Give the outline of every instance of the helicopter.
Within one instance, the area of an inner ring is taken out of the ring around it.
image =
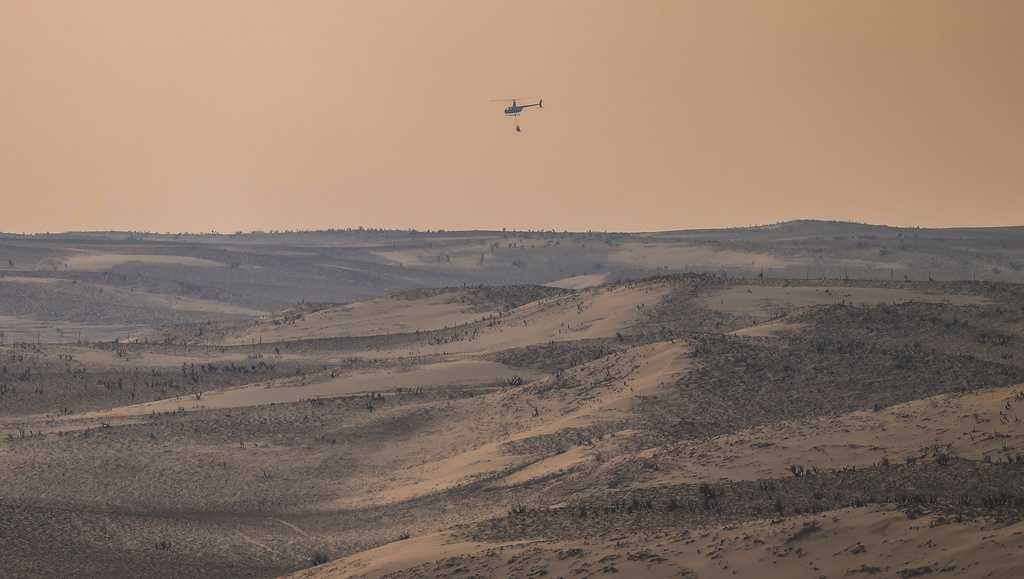
[[[491,102],[511,102],[511,104],[504,109],[504,115],[507,117],[516,118],[527,109],[532,107],[543,108],[543,99],[539,99],[537,103],[519,104],[517,99],[495,99]],[[521,128],[517,121],[515,128],[516,132],[521,132]]]

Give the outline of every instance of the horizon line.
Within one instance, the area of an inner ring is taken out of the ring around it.
[[[60,231],[40,231],[28,232],[0,231],[0,237],[33,237],[113,234],[167,236],[220,236],[312,234],[337,233],[419,233],[428,234],[451,233],[536,233],[574,235],[612,234],[619,235],[649,235],[688,232],[707,232],[737,230],[753,230],[802,223],[812,223],[859,226],[903,230],[930,230],[934,231],[1018,229],[1024,227],[1024,223],[1013,225],[973,225],[927,226],[897,225],[833,219],[809,218],[798,218],[774,222],[748,225],[641,230],[570,230],[566,229],[506,227],[500,228],[471,228],[461,229],[441,227],[433,228],[357,226],[299,229],[280,228],[241,230],[230,232],[216,230],[200,231],[196,230],[164,231],[133,229],[72,229]]]

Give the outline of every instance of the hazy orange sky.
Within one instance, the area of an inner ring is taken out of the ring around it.
[[[809,217],[910,225],[1024,224],[1024,1],[618,1],[604,0],[326,1],[0,0],[0,230],[18,232],[108,228],[183,231],[364,226],[436,228],[513,227],[638,230],[754,224]],[[524,116],[519,135],[492,97],[544,97],[545,109]]]

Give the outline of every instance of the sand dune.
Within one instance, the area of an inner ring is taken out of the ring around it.
[[[514,542],[498,544],[458,541],[446,533],[438,533],[422,537],[412,538],[367,551],[334,563],[327,567],[298,572],[291,577],[297,578],[328,577],[381,577],[408,569],[428,561],[452,557],[460,557],[502,547],[521,544]]]
[[[787,477],[793,465],[826,469],[869,466],[885,460],[898,464],[908,461],[934,461],[943,456],[967,459],[1004,461],[1024,453],[1024,385],[964,394],[942,395],[897,405],[875,412],[869,411],[793,422],[779,423],[703,440],[693,440],[645,453],[646,458],[659,464],[659,470],[641,485],[656,485],[724,480],[749,480]]]
[[[216,316],[171,326],[155,325],[147,340],[121,344],[2,344],[0,357],[0,536],[13,537],[21,577],[56,547],[63,562],[50,576],[67,576],[66,569],[105,569],[108,575],[200,576],[393,577],[818,577],[1015,576],[1021,572],[1024,441],[1024,291],[1011,284],[740,280],[702,273],[611,283],[622,271],[565,278],[555,265],[544,274],[569,291],[534,285],[424,289],[337,305],[310,300],[269,315],[232,302],[240,295],[204,287],[187,288],[194,299],[117,286],[119,267],[78,280],[13,280],[4,287],[68,312],[53,288],[90,295],[87,308],[115,299],[147,312],[192,306]],[[248,255],[263,267],[305,255],[319,269],[333,258],[356,264],[345,275],[360,276],[376,267],[416,275],[425,246],[382,237],[345,255],[328,235],[296,245],[297,257],[270,243]],[[658,246],[581,236],[550,247],[589,256],[594,245],[638,259],[677,260],[708,252],[721,259],[759,263],[755,244],[666,242]],[[395,253],[417,265],[404,268],[373,262],[369,252]],[[508,253],[531,250],[525,234],[506,241]],[[205,275],[257,275],[210,266]]]
[[[481,354],[548,342],[614,337],[639,319],[644,309],[657,304],[668,291],[668,285],[659,283],[646,283],[633,286],[607,286],[594,288],[572,295],[549,298],[521,306],[507,313],[466,329],[463,339],[418,348],[410,352],[415,354],[468,353]]]
[[[440,388],[458,385],[488,385],[507,380],[515,376],[533,377],[539,373],[533,370],[509,367],[500,363],[476,360],[458,360],[424,365],[410,369],[388,369],[352,372],[332,379],[322,375],[306,378],[291,378],[264,384],[255,384],[239,388],[204,393],[200,399],[192,395],[116,408],[106,411],[77,416],[86,418],[126,416],[178,411],[219,409],[284,403],[406,388]]]
[[[406,333],[439,329],[456,326],[480,319],[492,312],[480,312],[473,305],[460,300],[461,294],[457,290],[423,298],[409,299],[389,297],[330,307],[303,314],[299,318],[274,316],[259,320],[239,331],[225,336],[224,344],[245,344],[341,336],[365,336]]]
[[[613,575],[627,577],[681,577],[706,578],[761,577],[770,578],[867,576],[900,577],[947,575],[978,577],[1016,577],[1024,573],[1024,559],[1018,555],[1024,547],[1024,524],[1002,525],[986,520],[958,521],[936,516],[909,519],[902,511],[858,507],[787,519],[651,533],[642,530],[569,542],[536,540],[513,543],[479,543],[439,534],[397,542],[292,575],[297,578],[394,578],[440,576],[450,573],[484,577]]]
[[[503,425],[514,434],[497,437],[469,450],[404,469],[365,496],[357,499],[347,498],[333,504],[337,507],[405,501],[427,494],[436,493],[483,479],[492,479],[512,469],[512,474],[495,480],[501,486],[521,484],[561,471],[590,460],[597,449],[578,446],[552,456],[532,453],[516,453],[506,449],[534,438],[555,435],[564,430],[583,428],[602,422],[611,423],[632,417],[633,397],[653,394],[660,385],[673,381],[686,369],[686,344],[665,342],[637,347],[583,366],[575,370],[569,380],[578,380],[583,386],[543,395],[536,394],[550,386],[552,379],[548,377],[505,392],[492,394],[475,408],[474,418]],[[459,432],[467,427],[468,419],[440,437],[434,436],[427,444],[444,445],[446,437],[472,438],[469,433]],[[509,412],[513,408],[536,410],[531,414]],[[587,384],[596,376],[601,377],[598,385]]]

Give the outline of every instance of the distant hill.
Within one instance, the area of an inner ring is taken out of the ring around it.
[[[137,232],[77,232],[29,235],[0,234],[0,296],[0,315],[91,324],[130,324],[138,321],[131,307],[146,308],[144,321],[200,321],[219,314],[234,316],[281,310],[301,302],[347,303],[410,289],[453,286],[530,284],[572,287],[674,272],[714,272],[734,277],[1024,281],[1024,227],[926,229],[815,220],[799,220],[753,227],[637,233],[596,232],[327,230],[321,231],[173,234]],[[47,300],[47,311],[38,311],[25,291],[56,291],[59,287],[70,300]],[[54,279],[66,285],[25,285],[10,278]],[[108,307],[111,295],[117,295],[117,308]],[[66,302],[69,312],[55,311]],[[192,300],[175,304],[167,299]]]

